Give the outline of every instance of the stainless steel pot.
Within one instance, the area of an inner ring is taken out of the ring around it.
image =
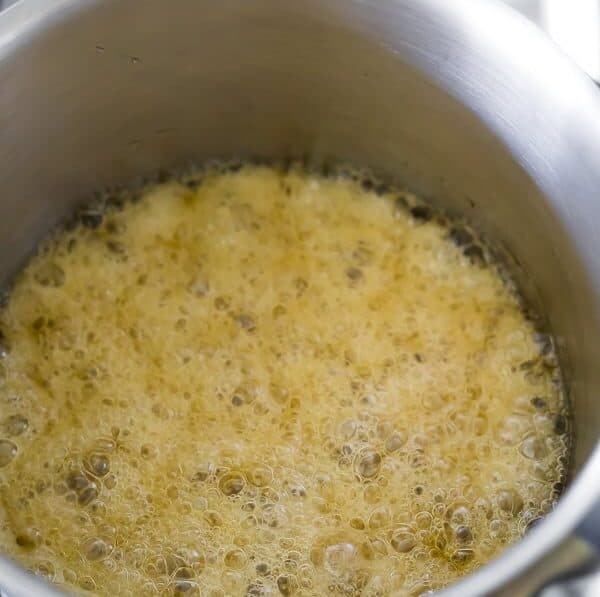
[[[558,339],[568,379],[575,420],[574,479],[555,512],[503,556],[446,591],[446,595],[600,594],[594,570],[600,538],[600,368],[596,362],[600,349],[600,97],[592,83],[563,57],[527,22],[503,6],[483,0],[188,0],[23,0],[0,17],[0,274],[5,281],[21,266],[36,242],[77,203],[102,185],[127,182],[161,168],[223,156],[271,157],[309,155],[316,162],[333,159],[371,167],[384,177],[407,184],[455,213],[463,213],[492,239],[508,248],[520,265],[522,287],[531,296],[538,294]],[[56,594],[7,560],[0,559],[0,591],[11,596]]]

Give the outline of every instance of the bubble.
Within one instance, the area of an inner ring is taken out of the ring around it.
[[[305,486],[301,484],[297,484],[290,487],[290,494],[295,497],[299,497],[302,498],[306,497],[307,493]]]
[[[267,525],[272,528],[280,527],[283,526],[287,519],[285,507],[281,505],[269,504],[265,504],[259,521]]]
[[[292,595],[296,592],[298,585],[297,580],[292,576],[286,575],[282,575],[277,578],[277,586],[280,594],[287,596]]]
[[[212,477],[215,471],[214,465],[210,463],[205,463],[200,466],[197,471],[192,478],[192,481],[199,482],[204,482],[208,480]]]
[[[469,259],[472,264],[477,265],[482,265],[486,263],[485,254],[483,248],[475,244],[471,244],[463,250],[463,254]]]
[[[274,319],[278,319],[282,317],[287,314],[287,310],[284,305],[279,304],[274,307],[272,313]]]
[[[387,525],[390,521],[390,513],[387,507],[383,506],[374,510],[369,519],[369,527],[372,529],[379,529]]]
[[[370,580],[367,587],[365,588],[364,597],[383,597],[385,594],[385,582],[383,576],[379,575],[374,575]]]
[[[432,212],[430,207],[426,205],[416,205],[410,209],[410,212],[413,217],[414,218],[419,221],[426,222],[430,220],[432,216]]]
[[[85,576],[79,579],[79,587],[87,591],[95,591],[97,587],[97,585],[94,579],[90,576]]]
[[[227,567],[232,569],[239,570],[245,567],[247,559],[245,553],[240,549],[233,549],[228,551],[225,555],[224,562]]]
[[[158,448],[152,444],[145,443],[141,446],[140,451],[142,458],[149,460],[156,458],[158,455]]]
[[[173,583],[173,591],[174,595],[195,595],[200,593],[199,585],[195,581],[183,579],[176,579]]]
[[[382,500],[381,491],[376,485],[370,485],[365,488],[363,493],[365,501],[369,504],[374,504]]]
[[[324,553],[324,562],[326,570],[334,577],[344,581],[347,581],[351,579],[355,571],[359,561],[359,552],[355,545],[351,543],[338,543],[327,546]]]
[[[208,524],[212,527],[218,527],[223,526],[223,518],[217,511],[213,510],[207,510],[204,513],[204,518]]]
[[[96,229],[100,227],[103,221],[103,214],[96,210],[89,209],[84,211],[80,215],[80,219],[81,223],[85,228],[92,229]]]
[[[262,562],[258,564],[257,564],[255,568],[257,573],[261,576],[265,576],[269,574],[270,573],[270,569],[267,563]]]
[[[407,528],[402,528],[395,531],[392,536],[390,542],[394,550],[400,553],[407,553],[414,549],[416,545],[416,541],[414,536],[412,532]]]
[[[500,509],[505,512],[511,514],[518,514],[523,507],[523,501],[520,495],[514,490],[509,489],[505,490],[501,490],[497,496],[497,503]]]
[[[250,501],[243,504],[242,503],[241,509],[246,512],[251,512],[255,510],[256,508],[256,503],[252,501]]]
[[[6,418],[3,425],[6,433],[9,437],[19,436],[28,430],[29,424],[28,419],[22,415],[18,414],[10,416]]]
[[[376,397],[372,394],[365,394],[361,399],[361,404],[365,405],[366,406],[375,406],[375,405],[377,401]]]
[[[110,463],[109,459],[107,455],[102,453],[91,453],[86,462],[86,466],[87,470],[93,474],[98,477],[104,477],[109,473],[110,469]]]
[[[554,418],[554,432],[558,435],[563,435],[567,432],[568,426],[567,420],[565,416],[558,413]]]
[[[523,436],[529,428],[530,424],[527,417],[520,415],[510,415],[505,418],[499,433],[499,438],[502,443],[506,445],[515,445],[520,442]]]
[[[398,431],[394,431],[391,436],[387,439],[385,444],[385,448],[388,453],[393,453],[397,451],[405,444],[407,439],[405,433]]]
[[[78,578],[77,574],[73,569],[69,568],[64,568],[62,572],[64,581],[67,583],[73,584],[73,585],[77,583]]]
[[[255,466],[250,470],[249,477],[250,482],[257,487],[265,487],[272,483],[273,479],[273,471],[268,467],[259,466]]]
[[[466,543],[471,541],[473,537],[471,529],[465,525],[460,525],[456,528],[455,532],[457,539],[461,542]]]
[[[279,501],[280,497],[278,492],[272,487],[266,486],[268,487],[261,488],[260,493],[260,499],[261,503],[266,504],[269,502],[275,503]]]
[[[254,318],[246,313],[238,314],[235,319],[240,327],[241,328],[250,332],[254,331],[256,328],[256,323]]]
[[[343,457],[344,456],[350,456],[353,452],[352,446],[349,444],[345,444],[341,447],[340,451]]]
[[[16,536],[16,543],[18,546],[28,550],[34,549],[40,546],[42,542],[42,536],[40,530],[34,527],[28,527],[19,532]]]
[[[231,472],[222,476],[219,482],[219,487],[223,494],[227,496],[231,496],[236,495],[242,491],[245,485],[245,481],[244,477],[241,473],[235,472]]]
[[[254,403],[259,393],[259,389],[256,384],[248,382],[244,384],[237,387],[234,391],[232,398],[232,403],[236,402],[240,405],[245,404],[250,404]]]
[[[544,444],[541,440],[534,436],[527,437],[521,444],[519,451],[525,458],[532,459],[539,459],[543,458],[546,454],[546,450]]]
[[[5,467],[11,463],[16,456],[18,451],[17,445],[12,442],[12,441],[4,439],[0,439],[0,468]]]
[[[78,492],[87,487],[91,482],[87,475],[83,471],[79,470],[73,470],[66,476],[66,483],[68,488],[74,490]]]
[[[175,578],[180,579],[193,579],[195,576],[195,571],[191,567],[185,566],[177,568],[174,574]],[[177,553],[175,557],[180,557]]]
[[[249,584],[246,588],[245,597],[259,597],[267,595],[272,595],[275,593],[271,588],[270,584],[266,586],[261,583],[264,582],[259,579],[255,582]]]
[[[88,486],[81,490],[78,496],[77,502],[81,505],[86,506],[96,499],[98,497],[99,493],[98,489],[95,483],[90,482]]]
[[[34,566],[33,570],[36,575],[41,577],[50,582],[54,582],[56,577],[56,570],[54,564],[49,561],[46,560],[39,562]]]
[[[375,451],[370,449],[366,449],[359,453],[356,462],[356,472],[362,477],[368,479],[375,477],[378,473],[381,465],[381,456]]]
[[[533,418],[534,425],[536,430],[539,435],[547,437],[553,432],[553,418],[552,414],[548,413],[536,413]]]
[[[535,397],[530,400],[530,401],[533,407],[538,410],[542,410],[546,408],[547,404],[546,400],[540,397]]]
[[[112,453],[116,448],[116,443],[114,439],[110,438],[102,437],[95,440],[94,445],[94,451],[100,453]]]
[[[473,422],[473,430],[476,436],[483,436],[487,432],[488,426],[488,420],[486,416],[482,415],[478,415]]]
[[[7,338],[3,331],[0,328],[0,360],[6,359],[8,355],[9,351],[9,343]],[[2,294],[0,297],[0,309],[6,300],[6,295]]]
[[[363,560],[371,561],[376,559],[380,559],[387,554],[387,548],[385,542],[381,539],[376,538],[365,541],[359,545],[359,549],[360,555]]]
[[[256,517],[257,516],[247,516],[241,523],[241,527],[244,529],[251,529],[258,526],[258,521]]]
[[[352,420],[346,420],[340,427],[340,433],[344,439],[351,439],[355,434],[357,429],[357,425],[356,421]]]
[[[364,530],[366,527],[365,523],[363,519],[359,517],[353,517],[349,522],[350,526],[355,529],[358,530]]]
[[[471,244],[474,240],[471,232],[461,227],[454,227],[450,230],[449,237],[457,246],[462,247]]]
[[[223,311],[229,308],[229,306],[230,302],[228,298],[221,296],[219,296],[215,298],[214,303],[215,308],[220,311]]]
[[[100,561],[105,559],[110,556],[115,546],[101,538],[94,537],[86,540],[81,546],[81,550],[85,557],[90,561]]]
[[[104,485],[107,489],[113,489],[116,487],[117,483],[117,476],[111,473],[106,476],[103,481]]]
[[[125,246],[122,242],[115,240],[110,239],[106,243],[106,248],[112,253],[116,255],[122,256],[126,254],[126,250]]]
[[[473,550],[469,548],[460,548],[453,552],[451,558],[454,563],[461,565],[465,564],[472,560],[475,554]]]
[[[384,439],[388,438],[394,430],[393,425],[390,421],[382,420],[377,423],[376,430],[377,435],[381,438]]]
[[[349,279],[350,281],[355,283],[359,281],[363,278],[363,273],[361,269],[355,267],[351,267],[346,270],[346,275]]]
[[[41,285],[47,287],[57,288],[63,285],[65,281],[65,272],[59,265],[53,262],[44,262],[37,270],[34,274],[35,280]]]
[[[206,563],[206,559],[204,555],[200,553],[194,548],[178,548],[176,552],[176,556],[182,560],[186,564],[194,570],[201,572],[205,567]]]
[[[432,526],[433,518],[429,512],[423,511],[418,513],[415,517],[415,523],[418,528],[424,529],[428,529]]]
[[[89,509],[92,514],[96,517],[102,517],[106,515],[107,509],[105,503],[100,500],[93,500],[89,505]]]
[[[199,298],[206,296],[208,293],[210,288],[209,283],[207,279],[203,277],[197,277],[190,282],[188,286],[188,291],[195,296]]]
[[[463,505],[457,505],[450,510],[450,520],[452,524],[456,526],[464,524],[469,523],[472,515],[471,510],[467,506]]]

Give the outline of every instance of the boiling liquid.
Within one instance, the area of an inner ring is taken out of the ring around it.
[[[102,213],[85,212],[78,226],[49,240],[18,278],[1,317],[3,336],[0,399],[0,549],[27,567],[72,591],[102,595],[414,595],[441,587],[480,566],[518,538],[554,505],[566,470],[567,438],[559,376],[551,346],[525,319],[516,296],[467,230],[442,225],[415,199],[340,177],[334,179],[249,165],[236,172],[205,170],[200,184],[171,182],[148,189],[138,201]]]

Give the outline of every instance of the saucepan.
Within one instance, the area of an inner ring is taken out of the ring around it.
[[[600,257],[600,94],[589,80],[525,20],[505,7],[488,0],[155,0],[23,0],[0,15],[0,277],[5,283],[20,268],[40,238],[97,188],[129,183],[160,170],[221,157],[262,159],[305,158],[317,164],[336,161],[368,167],[385,179],[410,187],[449,212],[462,215],[513,258],[518,282],[529,300],[538,301],[557,340],[569,392],[575,436],[572,474],[567,490],[552,513],[499,558],[445,591],[447,595],[599,595],[600,576],[595,573],[600,543]],[[11,597],[58,594],[8,560],[0,558],[0,593]]]

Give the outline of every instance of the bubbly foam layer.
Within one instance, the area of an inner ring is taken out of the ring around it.
[[[555,356],[548,338],[538,335],[522,313],[515,293],[504,283],[469,229],[443,225],[415,198],[342,177],[329,178],[248,165],[238,171],[206,170],[195,181],[162,183],[118,209],[84,211],[79,224],[48,242],[18,278],[0,321],[3,333],[0,367],[0,548],[33,571],[71,590],[106,595],[414,595],[443,586],[489,560],[551,509],[562,487],[567,461],[567,425]]]

